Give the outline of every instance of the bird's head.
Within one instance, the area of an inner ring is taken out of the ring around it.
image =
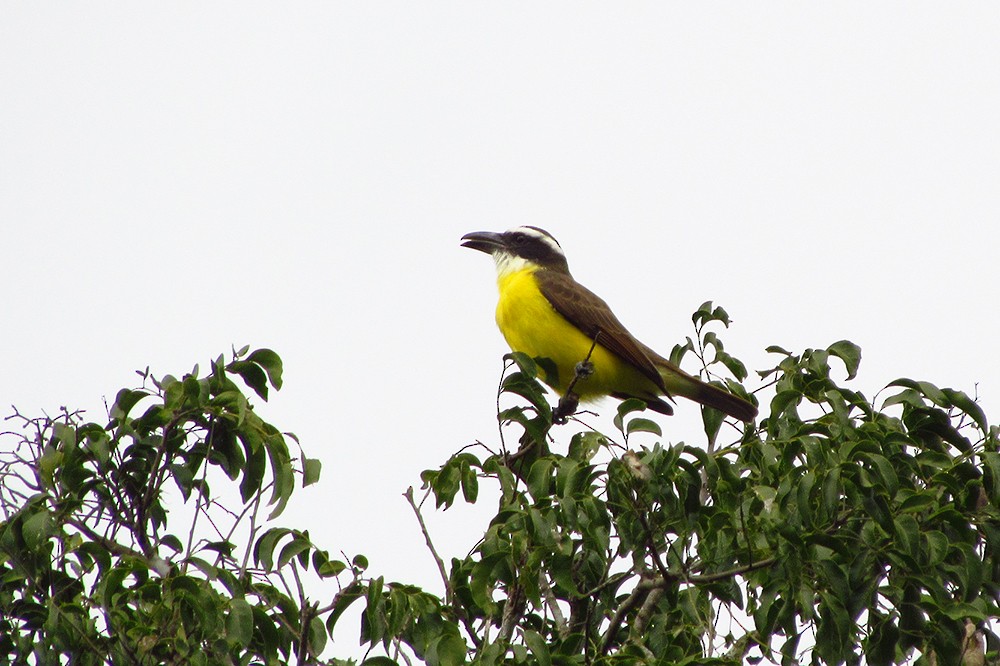
[[[569,274],[568,263],[560,245],[552,235],[543,229],[531,226],[520,226],[501,233],[493,232],[471,232],[462,237],[462,246],[478,250],[492,255],[496,264],[500,277],[527,268],[553,270]]]

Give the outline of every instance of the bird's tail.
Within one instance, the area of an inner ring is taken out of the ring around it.
[[[666,387],[671,394],[679,395],[720,411],[730,416],[746,422],[751,422],[756,419],[758,412],[757,408],[748,401],[721,388],[704,382],[678,369],[670,363],[670,367],[661,367],[660,371]]]

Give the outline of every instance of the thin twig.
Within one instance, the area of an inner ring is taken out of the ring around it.
[[[646,538],[646,544],[652,559],[660,575],[664,581],[672,581],[676,579],[675,575],[668,571],[660,556],[660,554],[655,545],[652,531],[643,511],[637,506],[635,506],[637,518],[644,530]]]
[[[503,391],[503,382],[507,372],[514,363],[513,361],[505,361],[501,375],[501,379],[497,389],[496,400],[496,411],[499,416],[501,409],[500,402]],[[503,423],[498,418],[498,428],[501,450],[505,459],[508,455],[505,440]]]
[[[449,579],[443,561],[437,552],[434,546],[421,513],[414,500],[412,485],[403,494],[410,505],[417,519],[426,543],[438,568],[440,574],[445,588],[445,596],[446,602],[453,603],[453,595]]]
[[[583,593],[582,597],[594,597],[603,590],[609,587],[615,586],[636,575],[635,572],[630,570],[631,571],[623,572],[613,575],[602,583],[596,586],[590,590]]]
[[[724,571],[718,572],[711,574],[700,574],[683,577],[683,581],[687,583],[696,584],[700,584],[709,583],[734,577],[760,569],[769,567],[778,561],[778,557],[770,557],[750,564]]]
[[[207,478],[209,465],[208,463],[215,439],[213,436],[216,422],[215,416],[211,416],[208,425],[208,433],[205,439],[207,445],[204,457],[204,463],[202,468],[201,483],[198,489],[198,494],[189,532],[186,552],[189,558],[193,553],[194,538],[199,518],[203,510],[207,515],[207,508],[211,504],[211,500],[205,498],[204,489]],[[187,558],[181,568],[182,573],[186,573],[189,562]]]
[[[678,580],[691,584],[703,584],[734,577],[752,571],[770,566],[777,562],[777,558],[771,557],[752,564],[712,574],[706,574],[681,577],[671,574],[667,577],[643,578],[614,614],[606,632],[601,648],[601,655],[607,655],[613,646],[614,638],[628,614],[638,606],[644,603],[649,595],[656,590],[664,590],[668,587],[676,584]],[[639,621],[638,615],[635,622]]]
[[[254,538],[256,534],[257,528],[256,522],[264,489],[260,489],[256,494],[253,504],[253,509],[250,515],[249,543],[253,543]],[[243,560],[240,567],[239,577],[241,581],[246,573],[252,549],[247,547]],[[234,532],[237,527],[234,525]]]

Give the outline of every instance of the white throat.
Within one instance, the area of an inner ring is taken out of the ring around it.
[[[498,281],[511,275],[534,265],[532,262],[522,257],[503,251],[499,251],[492,254],[496,267]]]

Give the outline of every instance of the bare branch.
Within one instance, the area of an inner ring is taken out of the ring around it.
[[[447,572],[442,559],[437,552],[433,544],[425,523],[418,507],[414,501],[413,490],[412,485],[403,494],[410,505],[416,517],[428,548],[437,566],[445,588],[445,598],[448,603],[453,602],[453,594]]]

